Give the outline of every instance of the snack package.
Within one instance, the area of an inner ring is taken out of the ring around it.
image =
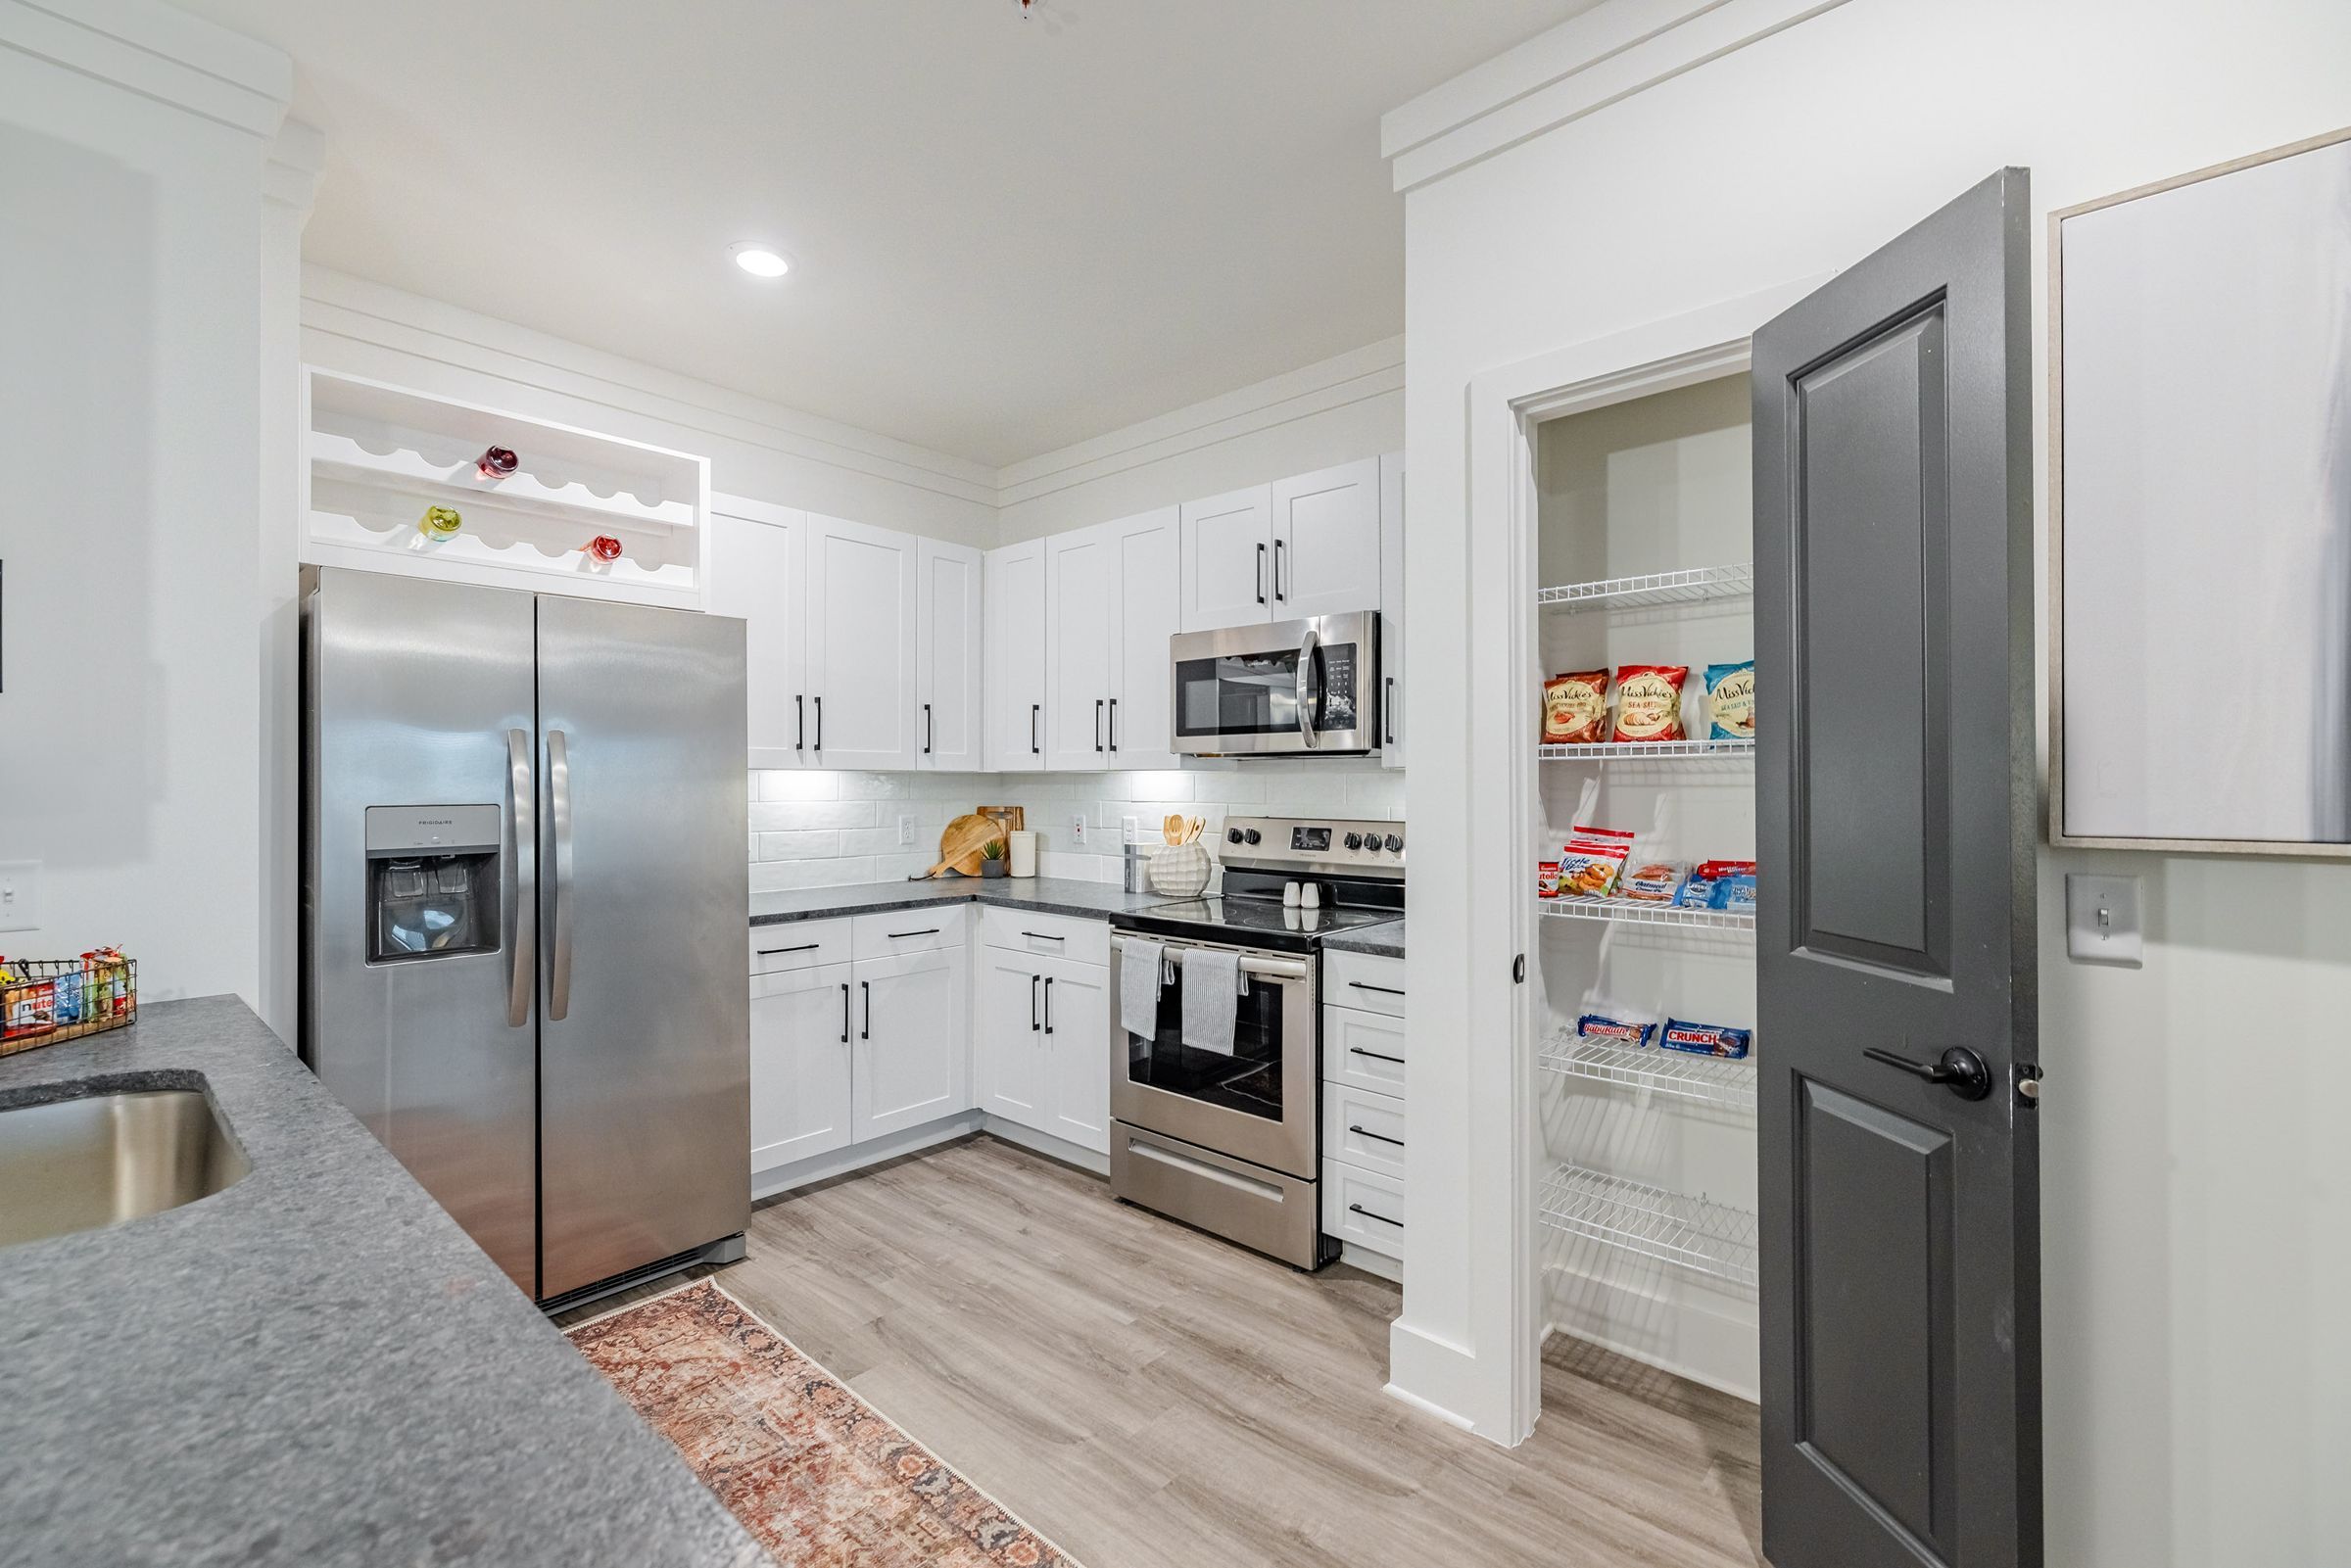
[[[1753,662],[1751,658],[1744,661],[1708,665],[1704,673],[1711,739],[1752,739],[1754,736]]]
[[[1755,909],[1756,895],[1756,881],[1753,872],[1733,872],[1716,880],[1709,895],[1709,908],[1752,915]]]
[[[1591,743],[1604,740],[1607,726],[1607,670],[1564,673],[1552,678],[1545,684],[1543,744]]]
[[[1672,862],[1651,862],[1630,868],[1622,879],[1620,895],[1630,900],[1657,903],[1670,903],[1683,880],[1685,869],[1681,864]]]
[[[1687,679],[1688,667],[1675,665],[1624,665],[1616,671],[1618,709],[1613,738],[1618,741],[1668,741],[1686,738],[1681,712],[1682,691]]]
[[[1752,1030],[1728,1026],[1705,1024],[1668,1019],[1659,1032],[1657,1042],[1661,1048],[1691,1054],[1730,1059],[1744,1059],[1749,1055]]]
[[[1558,861],[1539,862],[1538,873],[1538,898],[1548,899],[1557,897],[1559,892],[1559,865]]]
[[[1629,831],[1596,828],[1577,824],[1560,857],[1559,877],[1559,897],[1607,898],[1614,892],[1629,855],[1634,833]]]
[[[1691,871],[1673,896],[1673,906],[1681,908],[1723,908],[1731,906],[1714,902],[1715,895],[1728,879],[1743,877],[1747,879],[1747,908],[1752,905],[1755,863],[1751,861],[1711,860],[1702,862]]]
[[[1647,1046],[1658,1026],[1653,1022],[1613,1018],[1600,1014],[1586,1014],[1578,1019],[1575,1031],[1578,1038],[1598,1040],[1627,1046]]]

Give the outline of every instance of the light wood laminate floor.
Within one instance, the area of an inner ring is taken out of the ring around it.
[[[1545,1355],[1543,1419],[1528,1444],[1506,1450],[1420,1414],[1382,1392],[1397,1287],[1341,1265],[1309,1276],[1112,1200],[1102,1180],[983,1135],[776,1199],[753,1212],[745,1261],[707,1272],[880,1410],[1089,1568],[1330,1568],[1412,1563],[1482,1568],[1759,1564],[1757,1412],[1745,1402],[1561,1336]],[[623,1296],[567,1313],[562,1322],[610,1310]]]

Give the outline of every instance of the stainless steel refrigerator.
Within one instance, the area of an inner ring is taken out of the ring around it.
[[[740,1259],[748,1212],[747,993],[743,965],[747,886],[747,791],[744,623],[723,617],[315,567],[304,577],[302,1049],[305,1060],[524,1291],[549,1304],[696,1260]]]

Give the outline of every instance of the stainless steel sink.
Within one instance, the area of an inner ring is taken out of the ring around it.
[[[105,1227],[179,1207],[219,1192],[247,1174],[251,1164],[199,1088],[157,1088],[110,1092],[0,1111],[0,1247]]]

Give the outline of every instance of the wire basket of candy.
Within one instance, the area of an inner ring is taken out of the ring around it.
[[[0,1056],[131,1024],[137,1021],[137,964],[109,947],[69,960],[0,960]]]

